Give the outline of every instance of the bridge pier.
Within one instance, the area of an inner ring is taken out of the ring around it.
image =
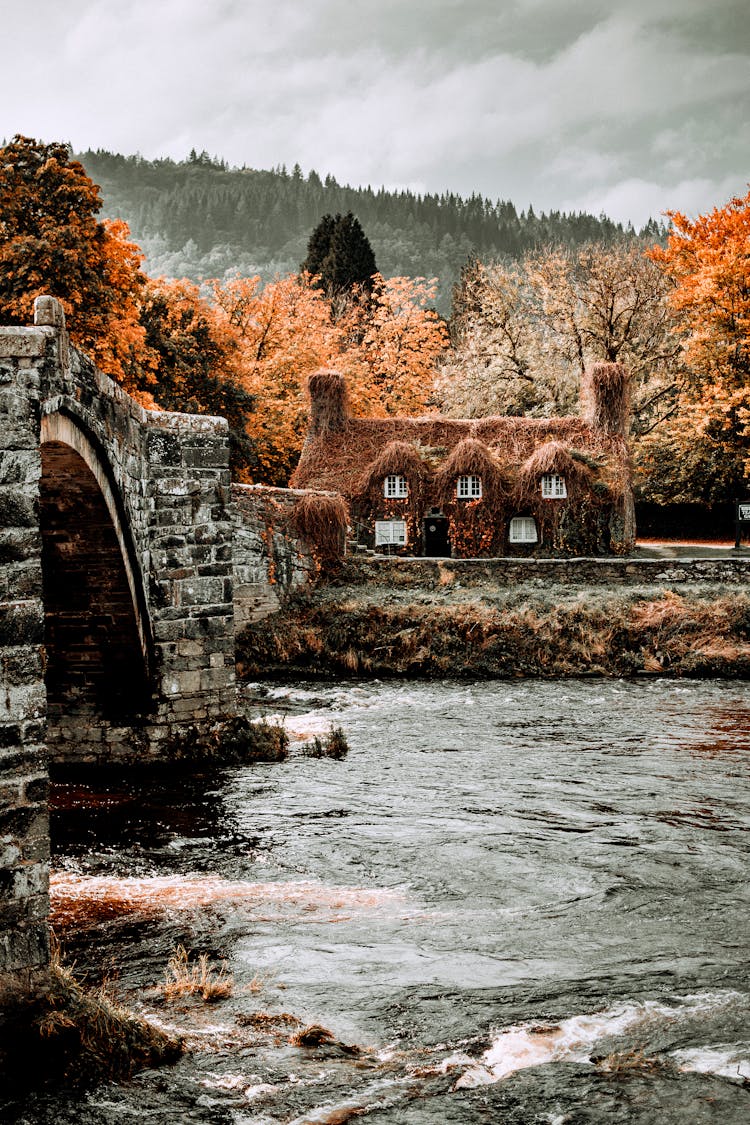
[[[0,992],[12,984],[27,994],[39,986],[48,960],[48,764],[166,762],[214,750],[222,721],[234,713],[235,697],[232,533],[227,424],[222,419],[146,411],[69,345],[61,305],[51,297],[37,298],[34,327],[0,327]]]

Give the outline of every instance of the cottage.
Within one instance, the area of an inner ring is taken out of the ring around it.
[[[623,554],[633,548],[635,533],[630,460],[627,445],[629,382],[626,369],[618,363],[593,364],[582,379],[581,416],[549,418],[502,417],[456,420],[435,414],[418,417],[359,418],[349,412],[345,380],[335,372],[321,371],[308,380],[311,409],[309,430],[292,483],[295,487],[336,491],[346,499],[357,542],[391,554],[464,557],[587,555]]]

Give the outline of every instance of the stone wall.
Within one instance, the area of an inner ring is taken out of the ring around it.
[[[310,494],[307,490],[272,488],[264,486],[232,485],[234,525],[234,604],[236,633],[240,633],[245,626],[277,611],[288,594],[312,581],[318,574],[311,546],[294,532],[291,521],[294,506],[301,497]]]
[[[576,586],[652,586],[695,583],[741,585],[750,581],[750,557],[724,558],[577,558],[573,559],[507,558],[470,560],[466,559],[380,558],[354,556],[347,561],[340,580],[348,584],[376,583],[380,586],[391,584],[401,589],[411,586],[422,588],[444,587],[449,576],[454,585],[496,585],[500,587],[528,584],[542,588],[558,584]]]
[[[43,612],[41,546],[37,514],[38,484],[41,472],[39,441],[39,358],[54,332],[5,329],[0,330],[0,998],[5,1002],[9,988],[32,992],[48,959],[48,861],[47,779],[44,742],[46,703],[43,676]]]

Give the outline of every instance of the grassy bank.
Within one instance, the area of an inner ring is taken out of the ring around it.
[[[55,948],[49,971],[46,988],[37,1000],[7,1008],[0,1034],[0,1068],[7,1076],[7,1093],[50,1086],[87,1087],[104,1081],[125,1080],[141,1069],[175,1061],[183,1051],[180,1041],[119,1004],[103,988],[88,990],[77,981],[70,968],[63,965]]]
[[[517,585],[509,589],[475,582],[469,587],[447,584],[433,588],[333,584],[288,604],[284,610],[246,629],[238,642],[238,673],[243,679],[305,677],[388,676],[481,678],[529,676],[630,675],[649,673],[699,677],[750,677],[750,596],[733,586],[681,585],[679,589],[659,587],[589,587]]]

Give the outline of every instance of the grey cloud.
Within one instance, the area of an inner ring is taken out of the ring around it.
[[[34,49],[7,57],[0,134],[20,131],[72,140],[79,149],[90,146],[181,157],[194,146],[255,167],[298,162],[345,181],[486,194],[540,207],[611,207],[616,217],[640,221],[670,205],[704,208],[743,188],[750,142],[745,110],[750,79],[743,5],[734,0],[717,0],[708,7],[693,0],[569,0],[366,0],[215,0],[210,5],[192,0],[70,0],[65,6],[42,0],[32,9],[14,0],[5,24],[19,42],[34,43]]]

